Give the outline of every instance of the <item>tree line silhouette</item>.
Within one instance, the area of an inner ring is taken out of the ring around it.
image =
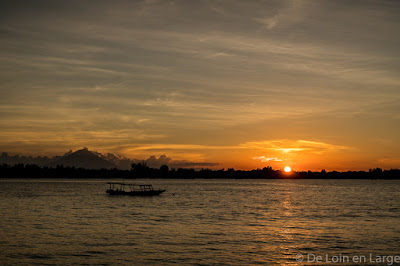
[[[270,167],[264,167],[263,169],[247,170],[236,170],[232,168],[216,170],[206,169],[198,170],[187,168],[170,169],[167,165],[163,165],[159,168],[152,168],[143,163],[132,163],[131,170],[107,169],[102,169],[98,170],[70,167],[59,165],[55,167],[40,166],[32,164],[18,164],[14,165],[0,164],[0,178],[95,178],[118,179],[153,178],[192,179],[198,178],[211,179],[400,179],[400,169],[383,170],[379,168],[370,169],[369,171],[350,171],[344,172],[332,171],[328,172],[324,170],[320,172],[312,171],[303,171],[287,173],[280,170],[275,170]]]

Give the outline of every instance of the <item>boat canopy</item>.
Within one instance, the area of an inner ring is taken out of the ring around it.
[[[122,190],[127,186],[133,191],[135,190],[135,187],[138,188],[143,191],[152,191],[153,189],[152,185],[150,184],[135,184],[131,183],[115,182],[108,182],[106,183],[110,185],[110,189],[114,189],[115,186],[120,186],[121,191]]]

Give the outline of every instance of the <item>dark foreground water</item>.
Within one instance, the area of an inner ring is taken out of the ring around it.
[[[138,265],[157,264],[208,265],[299,264],[301,260],[306,264],[314,264],[343,262],[367,264],[394,264],[400,253],[400,181],[354,180],[145,180],[144,183],[151,183],[157,188],[168,189],[162,196],[152,197],[109,196],[105,192],[107,180],[0,180],[0,264],[133,264]]]

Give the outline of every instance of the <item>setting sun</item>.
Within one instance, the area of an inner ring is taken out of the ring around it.
[[[287,174],[288,173],[292,171],[291,167],[287,166],[284,168],[284,170]]]

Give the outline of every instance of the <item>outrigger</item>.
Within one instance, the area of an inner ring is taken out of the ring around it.
[[[108,182],[109,186],[109,187],[110,188],[105,191],[110,195],[120,195],[141,196],[154,196],[159,195],[167,190],[154,190],[152,186],[147,184],[140,185],[124,183],[116,182]],[[125,187],[128,187],[129,190],[125,191]]]

